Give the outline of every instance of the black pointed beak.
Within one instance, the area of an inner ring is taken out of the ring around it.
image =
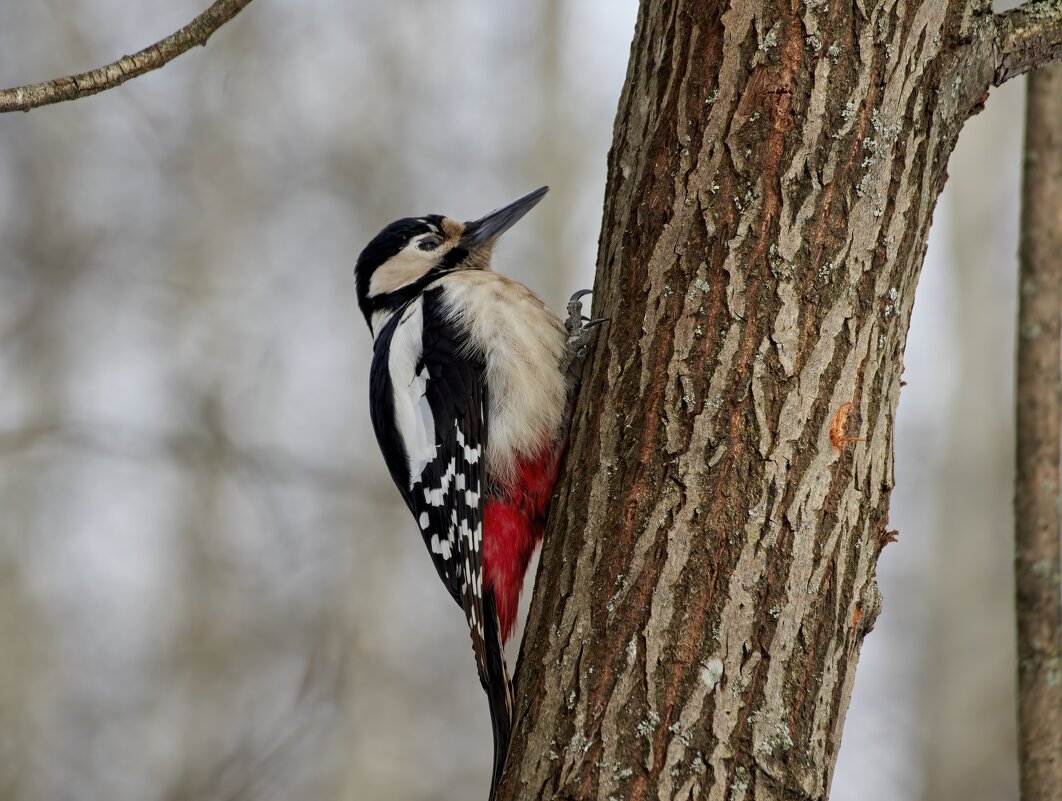
[[[544,186],[518,198],[510,203],[495,210],[478,219],[465,224],[465,231],[462,237],[462,246],[470,250],[494,241],[520,219],[543,198],[548,191],[548,186]]]

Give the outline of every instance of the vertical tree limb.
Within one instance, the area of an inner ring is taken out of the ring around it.
[[[1023,194],[1016,402],[1016,461],[1015,521],[1021,798],[1027,801],[1062,801],[1062,609],[1060,605],[1060,445],[1061,387],[1060,344],[1062,309],[1062,65],[1034,71],[1029,80]]]

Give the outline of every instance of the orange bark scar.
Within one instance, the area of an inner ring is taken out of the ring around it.
[[[835,450],[840,450],[842,444],[859,441],[865,441],[865,437],[854,437],[846,436],[846,432],[850,418],[854,409],[854,404],[850,402],[846,402],[840,406],[834,416],[830,426],[829,433],[830,440],[832,445]]]

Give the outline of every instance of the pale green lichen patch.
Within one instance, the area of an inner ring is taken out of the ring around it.
[[[582,751],[584,752],[589,749],[591,742],[580,730],[573,733],[573,734],[565,750],[569,753]]]
[[[679,722],[676,721],[668,727],[668,731],[677,737],[682,742],[684,746],[689,747],[692,742],[692,736],[690,732],[684,730]]]
[[[1043,332],[1042,326],[1037,323],[1026,323],[1020,326],[1019,332],[1022,338],[1029,339],[1034,339],[1039,337]]]
[[[761,42],[758,48],[761,52],[765,52],[777,46],[777,39],[779,24],[777,21],[769,30]]]
[[[832,279],[835,266],[832,260],[827,260],[820,266],[817,277],[827,283],[829,283]]]
[[[712,288],[710,283],[703,278],[699,276],[693,280],[691,295],[698,291],[705,294],[709,294]]]
[[[884,113],[881,109],[874,109],[872,113],[871,123],[874,131],[884,146],[891,146],[897,140],[902,127],[902,122],[898,120],[893,123],[889,123]]]
[[[861,145],[866,153],[861,165],[864,171],[857,186],[856,191],[857,196],[862,197],[866,195],[871,177],[870,170],[886,153],[896,142],[902,127],[902,121],[890,122],[884,112],[880,109],[873,109],[871,116],[872,135],[865,137]],[[881,217],[884,213],[883,208],[875,212],[875,217]]]
[[[1045,667],[1045,679],[1049,687],[1056,688],[1062,686],[1062,660],[1057,656],[1047,660]]]
[[[638,736],[648,739],[650,735],[654,732],[661,722],[660,716],[654,711],[650,710],[644,719],[639,724],[636,730]]]
[[[619,781],[624,781],[630,778],[633,774],[633,769],[623,766],[620,762],[616,761],[609,762],[603,761],[597,761],[594,766],[600,770],[609,772],[612,779]]]
[[[1036,1],[1026,3],[1021,7],[1027,19],[1053,19],[1062,9],[1062,3],[1057,0],[1034,0]]]
[[[613,595],[610,599],[607,605],[608,612],[614,611],[615,603],[623,592],[627,589],[629,582],[625,574],[620,573],[616,578],[615,583],[616,589]]]
[[[758,744],[757,749],[767,755],[772,756],[777,752],[788,752],[793,748],[794,744],[790,733],[788,727],[783,724],[779,723],[775,727],[773,732],[766,737]]]
[[[751,778],[748,770],[743,766],[738,766],[735,771],[735,777],[730,786],[731,790],[737,793],[742,793],[748,790]]]
[[[1036,576],[1047,580],[1055,584],[1060,584],[1060,574],[1050,560],[1042,559],[1033,563],[1030,568],[1032,573]]]

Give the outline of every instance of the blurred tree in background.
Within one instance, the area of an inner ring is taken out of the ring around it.
[[[490,770],[489,722],[458,615],[454,615],[377,455],[364,403],[370,338],[355,308],[350,276],[355,255],[370,235],[394,217],[432,211],[470,219],[534,184],[551,183],[550,199],[503,245],[496,264],[560,308],[569,291],[591,282],[612,123],[633,29],[635,2],[312,2],[293,7],[258,2],[193,54],[115,91],[69,105],[0,118],[0,595],[0,797],[7,799],[464,799],[481,796]],[[834,789],[836,799],[1015,798],[1010,551],[1011,367],[1020,85],[1001,89],[962,137],[938,216],[907,346],[908,382],[898,421],[893,521],[903,534],[879,564],[885,610],[865,649]],[[0,4],[0,83],[12,86],[92,67],[177,29],[203,8],[200,0],[135,5],[99,0],[73,7],[52,1]]]

